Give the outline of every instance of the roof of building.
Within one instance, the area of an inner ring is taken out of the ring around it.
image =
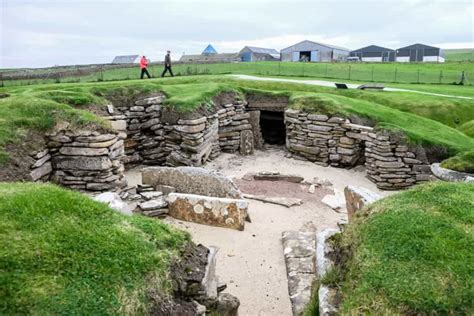
[[[392,52],[395,50],[387,48],[375,45],[371,45],[369,46],[364,47],[353,51],[351,52],[375,52],[388,51]]]
[[[140,56],[138,55],[124,55],[120,56],[116,56],[113,60],[112,63],[134,63],[134,61]]]
[[[339,50],[350,51],[350,50],[346,48],[333,45],[316,42],[307,40],[305,40],[300,42],[283,49],[281,50],[283,51],[288,49],[294,46],[301,45],[299,44],[307,43],[314,44],[327,47],[330,48]]]
[[[209,62],[226,60],[227,61],[232,60],[239,61],[240,59],[238,53],[220,53],[222,54],[201,55],[203,54],[186,55],[182,55],[179,61],[182,62],[194,61],[201,62]]]
[[[202,53],[203,55],[208,54],[217,54],[217,52],[211,44],[209,44],[203,51]]]
[[[437,47],[430,46],[423,44],[417,43],[415,44],[414,44],[400,48],[397,50],[414,49],[440,49]]]
[[[255,53],[263,54],[276,55],[278,54],[279,56],[279,52],[277,50],[268,48],[264,48],[249,46],[245,46],[241,51],[247,48],[248,49],[252,52]]]

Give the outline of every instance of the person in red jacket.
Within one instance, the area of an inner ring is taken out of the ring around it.
[[[140,78],[143,79],[144,75],[145,74],[146,74],[148,78],[152,78],[151,77],[147,69],[148,63],[148,59],[147,61],[146,56],[142,56],[141,61],[140,59],[141,76]]]

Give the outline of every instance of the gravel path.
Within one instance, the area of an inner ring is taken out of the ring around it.
[[[335,88],[335,83],[337,83],[333,81],[317,80],[305,80],[289,79],[279,78],[261,77],[246,75],[234,75],[230,75],[231,76],[238,79],[246,80],[267,81],[282,82],[302,84],[321,86]],[[409,89],[395,88],[385,87],[383,91],[403,92],[414,93],[435,96],[452,98],[465,99],[473,100],[473,97],[462,96],[434,93],[427,92]],[[348,89],[355,89],[361,84],[355,84],[347,83]],[[341,81],[337,81],[340,83],[345,81],[342,78]]]
[[[288,208],[272,204],[249,200],[249,211],[252,222],[246,224],[244,231],[240,231],[185,222],[168,217],[165,221],[191,233],[194,242],[219,247],[217,262],[217,273],[221,281],[228,283],[226,291],[240,298],[239,316],[291,315],[291,306],[288,293],[288,286],[281,242],[281,233],[290,230],[299,230],[306,222],[312,222],[318,230],[330,227],[336,227],[338,221],[347,219],[347,213],[337,213],[321,203],[320,199],[329,192],[321,187],[312,195],[303,190],[300,184],[289,184],[267,183],[270,181],[257,181],[253,183],[246,183],[242,180],[236,180],[236,183],[242,185],[244,191],[255,189],[256,193],[264,193],[302,198],[305,202],[300,206]],[[365,170],[351,170],[319,166],[309,162],[286,158],[286,151],[281,147],[271,147],[264,151],[256,151],[254,155],[244,156],[223,153],[214,161],[204,167],[217,170],[228,176],[240,179],[247,173],[265,171],[299,175],[310,181],[315,177],[325,178],[331,181],[336,189],[342,191],[347,184],[365,187],[384,196],[391,193],[379,191],[365,176]],[[141,184],[141,177],[138,169],[127,171],[128,184]],[[282,194],[286,188],[296,194]],[[278,186],[272,190],[270,186]]]

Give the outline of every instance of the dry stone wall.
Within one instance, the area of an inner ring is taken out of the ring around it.
[[[242,154],[251,154],[253,150],[253,134],[248,120],[250,115],[245,112],[245,102],[235,97],[226,104],[217,106],[212,109],[199,109],[191,113],[183,114],[177,113],[163,107],[164,95],[159,94],[151,97],[138,100],[130,104],[116,107],[108,106],[109,113],[107,117],[115,128],[126,131],[127,137],[125,141],[125,163],[140,163],[154,165],[177,166],[200,166],[208,160],[216,158],[221,151],[232,152],[238,151]]]
[[[430,180],[430,169],[426,157],[419,148],[410,148],[403,136],[393,134],[383,131],[377,131],[370,127],[351,123],[348,119],[337,117],[330,117],[320,114],[310,114],[302,111],[292,110],[285,110],[285,122],[287,129],[286,147],[295,157],[311,161],[325,166],[329,165],[339,167],[351,167],[365,163],[368,178],[376,184],[378,188],[388,190],[395,190],[407,187],[421,182]]]
[[[70,188],[79,190],[98,191],[108,191],[118,189],[126,184],[123,177],[124,167],[121,159],[124,153],[124,144],[123,140],[126,136],[122,133],[102,133],[95,131],[84,131],[72,132],[67,130],[54,133],[47,136],[48,140],[48,154],[51,158],[51,180],[57,183]]]

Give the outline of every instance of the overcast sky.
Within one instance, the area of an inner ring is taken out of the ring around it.
[[[320,0],[157,0],[48,0],[0,0],[1,6],[1,48],[0,68],[11,67],[37,67],[72,64],[103,63],[110,62],[115,55],[144,54],[153,60],[162,59],[165,51],[170,49],[175,60],[184,52],[188,54],[200,53],[209,42],[220,52],[235,52],[248,45],[281,49],[305,39],[327,43],[354,49],[373,44],[393,48],[397,48],[417,42],[449,48],[461,48],[474,47],[474,8],[472,0],[365,0],[358,1]]]

